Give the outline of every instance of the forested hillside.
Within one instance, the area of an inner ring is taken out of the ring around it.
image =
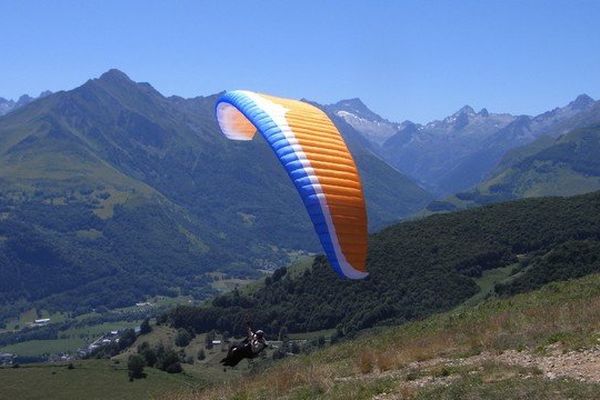
[[[334,274],[323,257],[318,257],[312,267],[298,277],[281,270],[268,280],[265,287],[249,294],[236,292],[218,297],[207,307],[179,307],[166,316],[175,327],[183,327],[200,332],[215,329],[232,332],[242,332],[246,321],[251,319],[255,325],[275,334],[284,325],[291,333],[337,327],[342,334],[380,324],[394,324],[423,317],[453,307],[476,293],[478,288],[474,280],[487,270],[513,265],[512,276],[496,288],[499,295],[531,290],[553,280],[561,280],[600,271],[600,191],[591,194],[568,198],[549,198],[521,200],[453,213],[436,215],[420,220],[405,222],[383,230],[371,237],[367,265],[370,275],[365,281],[342,281]]]

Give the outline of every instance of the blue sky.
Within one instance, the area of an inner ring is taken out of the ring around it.
[[[392,120],[410,119],[419,123],[442,118],[466,104],[494,111],[535,114],[568,102],[581,92],[600,98],[600,1],[592,1],[184,1],[26,1],[0,0],[0,97],[14,98],[23,93],[37,94],[45,89],[56,90],[73,88],[111,68],[121,69],[134,80],[149,82],[165,95],[177,94],[186,97],[209,94],[225,89],[244,88],[288,97],[305,98],[327,103],[350,97],[359,97],[375,111]]]

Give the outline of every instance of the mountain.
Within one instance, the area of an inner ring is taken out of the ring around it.
[[[113,307],[131,304],[149,294],[188,294],[202,298],[212,293],[210,272],[221,271],[234,276],[257,276],[256,269],[272,269],[286,262],[299,251],[321,251],[301,200],[264,140],[241,143],[230,141],[221,134],[214,117],[214,103],[218,95],[188,99],[163,96],[147,83],[135,83],[119,70],[110,70],[99,78],[90,80],[78,88],[45,96],[0,117],[0,276],[0,295],[5,312],[20,302],[38,301],[54,309],[106,305]],[[342,128],[363,177],[371,228],[397,220],[417,210],[431,199],[427,193],[364,147],[367,142],[348,125]]]
[[[26,94],[19,97],[17,101],[12,100],[8,100],[4,98],[0,97],[0,117],[27,104],[36,99]],[[52,93],[49,91],[45,91],[40,94],[38,98],[42,98],[47,96]]]
[[[466,207],[517,198],[547,196],[565,196],[590,192],[600,190],[600,123],[588,127],[576,129],[559,137],[542,136],[531,144],[513,150],[505,156],[491,176],[471,191],[460,193],[449,199],[449,203],[455,206]]]
[[[495,294],[502,295],[533,290],[550,281],[569,279],[600,271],[600,191],[591,194],[567,198],[528,199],[433,216],[388,227],[370,238],[367,265],[370,276],[364,281],[347,281],[338,279],[323,257],[317,257],[311,268],[295,273],[280,270],[265,282],[263,287],[249,293],[236,291],[215,298],[210,307],[181,306],[166,316],[175,327],[204,332],[214,329],[239,333],[244,331],[244,321],[251,315],[254,323],[271,334],[277,334],[283,325],[291,332],[304,332],[335,328],[346,334],[377,325],[394,325],[452,308],[478,293],[481,276],[491,277],[500,274],[503,279]],[[480,295],[494,295],[493,291]]]
[[[383,118],[369,109],[358,97],[353,99],[342,100],[337,103],[323,107],[330,113],[338,116],[369,140],[377,144],[382,144],[389,138],[398,132],[398,124],[393,123]]]
[[[347,144],[361,173],[361,178],[368,203],[369,217],[369,226],[371,231],[378,229],[418,212],[419,205],[426,204],[433,199],[432,195],[416,184],[409,178],[392,167],[378,156],[373,149],[373,144],[350,124],[336,114],[329,111],[326,106],[312,103],[326,111],[344,137]]]
[[[423,187],[439,196],[455,193],[471,188],[486,179],[509,150],[528,144],[543,136],[555,137],[575,128],[585,126],[600,121],[600,104],[587,95],[581,95],[565,106],[557,108],[534,117],[523,115],[519,116],[491,113],[485,108],[476,113],[471,106],[465,106],[447,118],[422,125],[406,121],[400,124],[390,122],[369,111],[363,104],[356,100],[342,102],[329,106],[330,110],[348,122],[373,144],[373,151],[397,169],[420,183]]]

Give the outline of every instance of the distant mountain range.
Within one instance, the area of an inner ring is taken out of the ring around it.
[[[471,190],[451,196],[445,201],[435,201],[428,206],[429,211],[447,211],[519,198],[550,196],[567,196],[600,190],[600,123],[582,128],[575,129],[566,134],[555,137],[545,135],[528,145],[509,151],[488,178]]]
[[[188,294],[202,298],[212,293],[210,272],[220,271],[236,276],[256,275],[256,269],[272,269],[287,262],[299,252],[321,250],[307,214],[292,184],[263,140],[241,143],[230,141],[221,134],[214,118],[214,103],[218,94],[190,99],[163,96],[147,83],[135,83],[119,70],[112,70],[73,90],[61,91],[15,107],[0,119],[0,277],[0,313],[10,311],[16,301],[43,301],[44,307],[64,309],[102,305],[113,307],[131,304],[153,294]],[[350,125],[334,115],[335,120],[346,139],[363,178],[368,207],[370,227],[375,228],[412,214],[427,204],[433,197],[374,154],[370,143]]]
[[[0,97],[0,117],[27,104],[36,99],[26,94],[21,96],[20,96],[18,100],[10,100]],[[49,91],[43,91],[37,98],[43,98],[53,93]]]
[[[343,100],[326,108],[351,125],[373,144],[373,151],[397,169],[415,180],[428,190],[440,196],[461,192],[478,184],[488,177],[497,167],[503,156],[510,150],[531,143],[542,136],[557,137],[574,129],[600,122],[600,103],[585,95],[580,95],[568,105],[534,116],[489,113],[485,108],[476,113],[470,106],[465,106],[447,118],[422,125],[407,121],[400,123],[391,122],[370,111],[359,99]]]

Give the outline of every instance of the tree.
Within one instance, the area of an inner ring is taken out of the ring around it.
[[[200,349],[197,354],[198,361],[199,360],[204,360],[206,357],[205,353],[203,349]]]
[[[283,267],[280,268],[276,270],[275,271],[272,276],[272,281],[275,282],[279,281],[287,272],[287,268]]]
[[[183,369],[182,368],[181,364],[179,361],[169,365],[165,370],[168,373],[181,373]]]
[[[180,362],[179,355],[173,350],[169,350],[164,352],[157,362],[158,368],[169,373],[178,373],[182,371],[182,368]]]
[[[301,350],[300,347],[297,342],[292,342],[291,345],[290,349],[291,353],[295,354],[299,354]]]
[[[119,338],[119,348],[122,350],[132,345],[135,341],[137,336],[136,335],[135,331],[132,329],[126,329],[121,335]]]
[[[276,349],[272,354],[272,358],[273,360],[277,360],[285,358],[286,354],[282,349]]]
[[[211,331],[208,332],[205,337],[205,348],[208,349],[212,349],[213,347],[213,341],[215,337],[215,332],[211,330]]]
[[[140,334],[143,335],[150,333],[152,331],[152,327],[151,327],[149,322],[149,318],[146,318],[142,323],[140,326]]]
[[[142,343],[142,344],[138,346],[138,354],[140,354],[145,360],[146,365],[150,367],[154,366],[157,360],[157,354],[155,350],[151,348],[147,341]]]
[[[224,331],[222,334],[222,339],[223,343],[229,342],[231,334],[227,331]]]
[[[145,361],[143,357],[137,354],[130,356],[128,360],[128,375],[130,380],[143,378],[144,376],[143,370],[145,365]]]
[[[319,347],[321,347],[325,345],[326,341],[324,336],[322,335],[320,335],[317,339],[317,343]]]
[[[330,338],[330,343],[333,344],[337,343],[341,339],[343,335],[340,329],[336,329],[332,334]]]
[[[289,340],[288,334],[288,330],[286,326],[282,326],[279,332],[278,339],[280,341],[285,341]]]
[[[177,331],[177,334],[175,338],[175,344],[180,347],[184,347],[188,345],[190,342],[192,338],[192,336],[187,329],[181,328]]]

